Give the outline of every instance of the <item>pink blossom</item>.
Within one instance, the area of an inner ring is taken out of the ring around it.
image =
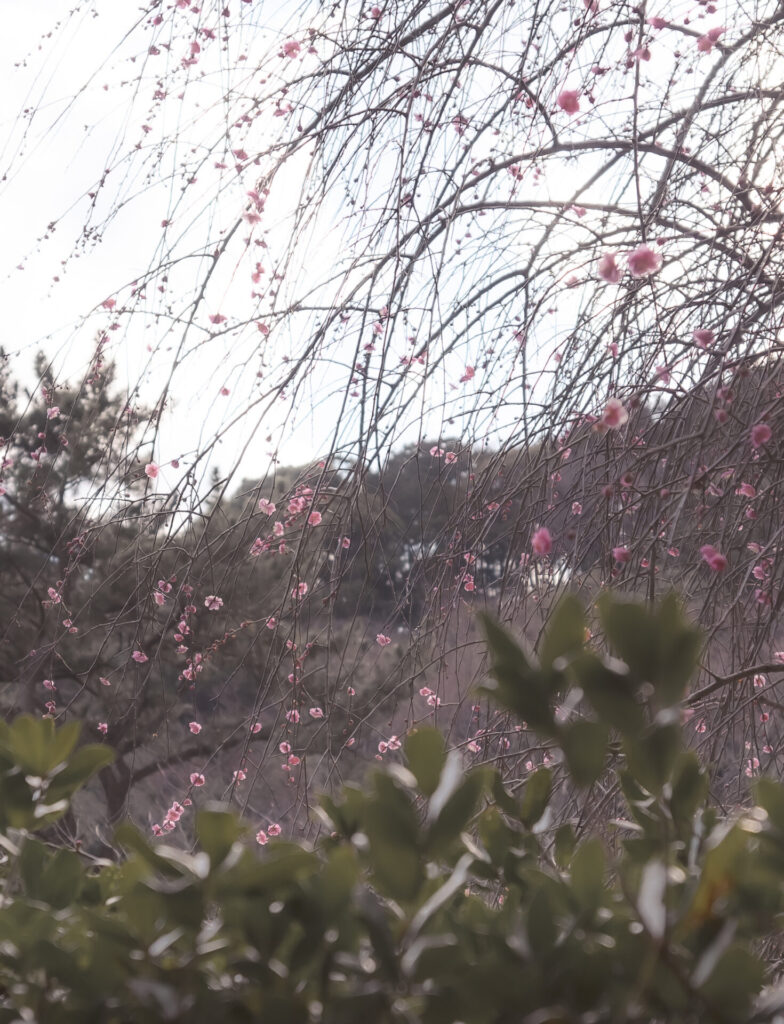
[[[668,23],[664,18],[658,17],[652,17],[647,19],[647,23],[655,29],[661,29],[667,27]]]
[[[210,611],[218,611],[223,605],[223,600],[219,597],[215,595],[208,595],[204,601],[204,606]]]
[[[597,271],[600,278],[609,283],[618,283],[622,277],[622,271],[617,265],[615,261],[615,254],[607,253],[600,257]]]
[[[188,726],[189,729],[192,734],[197,735],[202,731],[202,725],[195,721],[191,721]]]
[[[282,830],[281,826],[277,823],[273,823],[269,825],[267,832],[268,831],[269,836],[273,837],[277,837],[281,834]]]
[[[251,727],[251,733],[255,735],[262,731],[262,724],[256,721]]]
[[[700,548],[700,552],[703,558],[707,563],[711,570],[718,573],[725,570],[728,563],[726,557],[711,545],[705,545]]]
[[[145,466],[144,472],[149,479],[154,479],[158,477],[159,473],[159,467],[156,463],[152,462]]]
[[[54,419],[60,415],[60,408],[57,406],[51,406],[47,411],[47,419]]]
[[[376,641],[379,646],[383,647],[388,646],[391,642],[391,637],[387,636],[382,633],[378,633],[376,637]]]
[[[314,527],[320,525],[322,521],[322,515],[319,511],[314,511],[310,513],[307,521],[309,525]]]
[[[221,314],[213,314],[208,317],[209,321],[214,324],[218,325],[226,321],[226,316]]]
[[[134,650],[131,656],[133,660],[140,664],[146,663],[149,660],[147,655],[143,652],[138,650]]]
[[[276,505],[264,497],[258,501],[258,510],[270,517],[272,515],[276,512]]]
[[[300,720],[300,716],[299,711],[295,709],[292,709],[287,712],[285,716],[288,722],[292,724],[298,724]]]
[[[256,842],[260,845],[266,845],[268,841],[268,837],[266,832],[261,828],[255,835]]]
[[[96,729],[104,735],[106,735],[108,731],[108,724],[105,722],[99,722]]]
[[[469,381],[474,378],[475,374],[475,366],[466,366],[464,374],[459,378],[459,383],[464,383]]]
[[[560,109],[569,114],[575,114],[580,111],[579,96],[579,91],[575,90],[564,90],[557,96],[557,104]]]
[[[641,278],[650,275],[659,270],[662,262],[662,256],[646,245],[641,245],[627,256],[627,260],[630,272],[634,278]]]
[[[714,45],[725,31],[724,27],[712,28],[708,33],[699,38],[697,44],[697,48],[699,52],[710,53]]]
[[[292,598],[296,600],[304,598],[307,593],[309,588],[307,582],[300,582],[292,591]]]
[[[451,452],[447,452],[445,456],[445,463],[450,465],[455,463],[458,457],[455,453]]]
[[[288,755],[291,751],[291,744],[287,741],[282,741],[279,745],[278,749],[281,754]]]
[[[698,346],[702,348],[706,349],[715,341],[715,335],[712,330],[699,328],[694,330],[692,334],[693,339]]]
[[[341,547],[344,549],[349,549],[351,542],[350,538],[344,536],[341,541]]]
[[[621,546],[612,548],[612,554],[615,561],[622,564],[630,562],[631,554],[629,549],[624,546]]]
[[[761,422],[752,427],[751,432],[751,441],[752,447],[756,449],[768,443],[772,437],[772,431],[770,427],[767,423]]]
[[[190,782],[192,786],[196,787],[200,787],[204,786],[206,781],[204,775],[200,773],[195,772],[190,774]]]
[[[607,403],[604,411],[598,425],[605,430],[617,429],[624,425],[628,420],[629,416],[627,411],[620,400],[616,398],[610,398]]]
[[[286,57],[293,59],[299,54],[301,48],[300,43],[295,40],[290,40],[283,44],[283,51]]]
[[[541,527],[532,535],[531,543],[534,554],[542,556],[550,553],[552,549],[552,537],[549,530],[545,527]]]
[[[311,718],[316,719],[324,719],[324,710],[320,707],[316,706],[309,709],[309,714]]]

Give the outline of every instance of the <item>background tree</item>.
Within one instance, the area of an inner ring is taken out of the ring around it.
[[[607,584],[653,599],[670,585],[682,590],[711,639],[695,701],[694,736],[721,762],[727,800],[742,796],[748,772],[777,771],[780,577],[781,292],[781,4],[592,2],[390,0],[380,5],[178,2],[148,4],[98,79],[57,115],[78,118],[83,99],[113,104],[111,145],[99,154],[78,207],[84,214],[63,274],[116,239],[124,218],[136,216],[139,255],[129,279],[87,300],[79,338],[100,331],[102,360],[122,362],[128,401],[117,399],[80,484],[92,526],[83,552],[79,519],[51,522],[47,551],[69,560],[67,572],[46,561],[46,586],[87,586],[90,551],[103,544],[102,583],[86,589],[77,629],[106,640],[122,696],[99,712],[110,736],[121,735],[135,771],[161,772],[142,805],[153,823],[195,775],[257,814],[307,821],[309,783],[336,780],[363,755],[386,757],[412,725],[428,717],[479,758],[501,758],[508,773],[525,772],[542,751],[471,694],[482,663],[472,616],[482,606],[515,623],[534,644],[556,598],[569,586],[593,600]],[[40,696],[45,665],[28,654],[41,627],[40,599],[8,621],[10,678]],[[5,182],[9,199],[34,139],[52,137],[41,100]],[[38,409],[69,375],[66,358],[39,372]],[[3,434],[8,458],[26,435],[15,419]],[[52,659],[75,641],[60,633],[46,653]],[[125,404],[152,409],[130,429]],[[44,566],[24,566],[29,592]],[[53,213],[42,253],[59,223]]]

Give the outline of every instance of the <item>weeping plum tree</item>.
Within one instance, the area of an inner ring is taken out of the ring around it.
[[[782,31],[784,10],[776,0],[629,3],[624,0],[386,0],[382,3],[159,0],[125,16],[98,0],[64,15],[15,73],[52,68],[44,88],[36,77],[7,139],[3,201],[18,202],[47,144],[69,169],[72,193],[35,199],[36,236],[24,252],[10,242],[17,281],[37,272],[60,241],[50,300],[74,312],[28,390],[43,429],[61,390],[96,387],[91,350],[116,363],[113,423],[100,427],[106,459],[82,475],[34,573],[14,584],[49,623],[46,649],[21,650],[19,614],[0,623],[7,701],[62,717],[77,711],[121,748],[106,792],[158,830],[176,827],[166,804],[203,793],[233,797],[252,819],[306,825],[310,789],[354,774],[363,759],[393,757],[413,725],[432,720],[471,761],[494,760],[514,779],[548,758],[547,749],[475,696],[482,663],[473,614],[486,608],[536,642],[559,595],[570,588],[591,602],[608,586],[649,599],[678,588],[708,637],[699,681],[688,703],[694,731],[730,800],[741,795],[747,777],[779,767],[781,520]],[[0,531],[8,547],[31,475],[11,469],[26,419],[9,400]],[[55,480],[66,453],[45,444],[36,464]],[[92,63],[64,73],[63,39]],[[63,123],[85,135],[75,156],[61,140]],[[86,532],[103,553],[97,562],[74,540]],[[25,381],[22,348],[7,352],[12,371]],[[148,410],[129,427],[129,407]]]

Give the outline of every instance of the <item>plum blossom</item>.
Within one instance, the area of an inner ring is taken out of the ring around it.
[[[283,44],[283,51],[286,57],[293,59],[299,54],[301,48],[300,43],[295,40],[290,40]]]
[[[281,834],[282,830],[281,826],[277,823],[273,823],[269,825],[267,830],[269,837],[276,837]]]
[[[713,546],[708,544],[701,547],[700,552],[703,558],[711,569],[713,571],[717,573],[724,571],[728,563],[727,558],[722,554]]]
[[[210,611],[218,611],[223,605],[223,600],[219,597],[215,595],[208,595],[204,601],[204,606]]]
[[[376,637],[376,641],[379,646],[383,647],[388,646],[391,642],[391,637],[387,636],[382,633],[378,633]]]
[[[560,109],[569,114],[575,114],[580,111],[579,94],[579,90],[562,90],[557,99],[557,104]]]
[[[631,557],[629,549],[624,546],[620,546],[612,548],[612,554],[615,561],[621,564],[628,563]]]
[[[144,471],[146,475],[150,479],[156,479],[160,472],[159,467],[155,462],[151,462],[145,466]]]
[[[188,726],[189,730],[192,734],[197,735],[202,731],[202,725],[195,721],[191,721]]]
[[[311,718],[316,719],[324,719],[324,710],[320,707],[316,706],[309,709],[309,714]]]
[[[698,39],[697,46],[698,51],[708,53],[712,51],[713,46],[719,39],[725,30],[722,26],[710,30]]]
[[[292,590],[291,595],[294,600],[303,599],[308,592],[309,587],[307,582],[301,582]]]
[[[768,443],[772,437],[772,431],[770,427],[767,423],[761,422],[752,427],[750,434],[752,447],[756,449]]]
[[[147,655],[143,652],[138,650],[134,650],[131,656],[134,661],[140,664],[146,663],[149,660]]]
[[[545,527],[541,527],[532,535],[531,543],[534,554],[542,556],[550,553],[552,549],[552,537],[549,530]]]
[[[615,261],[615,254],[608,253],[601,256],[598,262],[597,272],[599,277],[606,282],[616,284],[622,279],[622,271],[617,265]]]
[[[204,775],[200,773],[195,772],[190,774],[190,782],[192,786],[197,787],[201,787],[205,785],[206,780]]]
[[[620,428],[627,422],[629,417],[626,409],[618,398],[612,398],[608,400],[601,418],[597,426],[603,431]]]
[[[255,838],[258,844],[263,846],[267,844],[268,839],[267,833],[262,829],[257,831]]]
[[[260,511],[268,516],[272,516],[276,511],[276,505],[264,497],[258,501],[258,509]]]
[[[653,274],[661,268],[662,259],[661,255],[646,245],[641,245],[629,254],[627,260],[630,272],[634,278],[641,278]]]
[[[322,515],[319,511],[314,511],[310,513],[307,521],[309,525],[314,527],[320,525],[322,521]]]
[[[693,339],[698,346],[702,348],[706,349],[715,341],[715,335],[713,331],[708,329],[699,328],[694,330],[692,334]]]
[[[54,419],[60,415],[60,408],[57,406],[51,406],[47,411],[47,419]]]

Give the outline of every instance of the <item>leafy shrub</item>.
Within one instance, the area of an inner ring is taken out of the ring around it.
[[[207,804],[197,812],[197,851],[150,843],[128,824],[116,836],[127,857],[117,864],[51,845],[46,829],[68,809],[69,797],[111,758],[106,747],[76,747],[78,727],[25,717],[0,727],[0,843],[3,852],[0,918],[0,1021],[161,1022],[458,1022],[761,1022],[782,1019],[784,991],[759,951],[761,938],[773,937],[784,905],[784,788],[767,778],[756,781],[753,806],[729,820],[708,804],[708,771],[684,745],[680,711],[701,643],[672,597],[653,610],[608,599],[600,607],[600,621],[613,656],[588,648],[583,608],[571,597],[560,605],[534,661],[500,625],[486,619],[493,698],[553,744],[552,764],[531,773],[520,788],[508,788],[488,764],[465,773],[459,756],[435,729],[414,729],[405,740],[405,763],[376,770],[365,787],[346,786],[340,799],[323,798],[320,813],[326,829],[317,849],[275,840],[259,856],[236,817],[218,805]],[[558,819],[558,788],[596,786],[623,793],[626,816],[604,824],[600,836]]]

